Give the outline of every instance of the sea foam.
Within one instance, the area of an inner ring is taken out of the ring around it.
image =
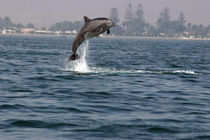
[[[72,61],[71,61],[67,64],[66,64],[65,68],[68,72],[68,70],[77,72],[81,73],[85,73],[90,72],[90,68],[89,68],[87,63],[86,58],[88,51],[88,49],[89,41],[86,41],[79,47],[77,52],[80,57],[80,59]]]

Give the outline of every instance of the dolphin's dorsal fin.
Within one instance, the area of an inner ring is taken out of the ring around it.
[[[85,23],[89,21],[91,19],[86,16],[84,16]]]

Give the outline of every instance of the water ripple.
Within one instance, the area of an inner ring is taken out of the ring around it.
[[[82,58],[80,61],[68,62],[68,58],[71,52],[71,45],[73,42],[73,38],[56,37],[44,37],[0,36],[0,135],[1,139],[7,139],[18,140],[27,139],[31,140],[40,139],[57,139],[61,140],[72,139],[170,139],[209,139],[210,125],[210,99],[210,76],[209,72],[210,56],[210,41],[180,41],[176,40],[112,39],[94,39],[79,47],[78,52]]]

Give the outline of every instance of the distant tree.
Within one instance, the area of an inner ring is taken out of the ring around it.
[[[134,27],[133,29],[134,25],[134,21],[133,23],[134,19],[133,9],[131,3],[129,3],[126,10],[124,18],[125,18],[125,22],[124,20],[122,24],[124,26],[125,30],[125,34],[128,35],[133,35],[134,33]]]
[[[45,27],[42,27],[41,30],[46,30],[44,31],[49,30]]]
[[[133,10],[132,5],[129,3],[127,7],[127,9],[125,13],[125,20],[122,24],[124,28],[126,36],[127,35],[142,35],[145,30],[145,24],[144,15],[143,6],[140,4],[138,4],[135,12],[135,16],[133,13],[134,13]]]
[[[181,25],[184,25],[186,22],[185,17],[183,12],[181,12],[179,16],[179,19],[178,20]]]
[[[14,27],[17,29],[15,29],[17,33],[22,33],[21,30],[21,28],[25,28],[24,27],[21,23],[16,23],[18,24],[14,24]]]
[[[203,24],[202,26],[201,24],[199,25],[193,24],[191,28],[191,30],[194,36],[197,37],[202,37],[206,36],[207,32],[206,33],[206,29]]]
[[[197,32],[196,30],[196,34],[200,35],[198,36],[201,37],[205,37],[207,33],[205,29],[206,29],[204,25],[200,24],[198,27]]]
[[[184,32],[186,29],[185,23],[186,23],[185,17],[183,12],[181,12],[178,19],[178,25],[177,32]]]
[[[210,25],[208,25],[205,30],[206,30],[207,33],[210,32]]]
[[[74,29],[73,28],[73,23],[70,21],[65,21],[61,22],[61,31],[66,31]]]
[[[0,20],[0,29],[2,29],[6,27],[13,27],[14,25],[10,18],[8,17],[6,17]]]
[[[63,32],[75,29],[73,27],[73,23],[70,21],[61,21],[63,22],[58,22],[52,25],[51,24],[50,30],[57,31],[61,31]]]
[[[16,28],[24,28],[24,26],[20,23],[18,23],[14,25]]]
[[[145,34],[146,32],[148,36],[152,31],[151,32],[152,26],[150,23],[145,23]]]
[[[127,21],[128,22],[133,20],[134,19],[133,8],[131,3],[129,3],[126,10],[125,15],[125,23]]]
[[[144,21],[144,15],[143,6],[140,4],[138,4],[136,12],[136,20],[143,21]]]
[[[50,26],[50,30],[57,31],[61,31],[61,24],[58,22]]]
[[[3,20],[3,21],[5,25],[5,26],[9,27],[14,25],[10,18],[9,17],[5,17]]]
[[[136,16],[134,20],[134,26],[135,24],[134,29],[137,34],[142,34],[144,31],[145,22],[144,19],[144,15],[143,6],[140,4],[138,4],[136,12]]]
[[[0,16],[0,29],[3,29],[2,22],[2,18]]]
[[[31,23],[29,23],[24,27],[29,28],[35,28],[35,25]]]
[[[115,7],[111,9],[110,12],[109,18],[113,20],[112,21],[116,24],[120,23],[119,22],[118,12],[117,7],[116,9]]]
[[[187,32],[191,32],[191,28],[192,24],[190,23],[188,23],[187,26]]]
[[[111,28],[111,34],[114,33],[112,34],[119,35],[123,35],[124,31],[121,25],[116,24],[114,28]]]
[[[172,20],[174,21],[170,21],[169,24],[169,29],[168,27],[167,31],[164,32],[168,34],[166,35],[170,37],[176,37],[174,36],[178,35],[179,31],[180,32],[179,30],[180,26],[178,20]]]
[[[175,20],[171,21],[170,18],[169,12],[170,12],[168,8],[165,8],[160,14],[160,15],[157,21],[157,28],[160,34],[161,32],[166,34],[167,36],[174,37],[178,35],[178,36],[182,34],[183,34],[184,30],[185,32],[186,30],[185,22],[186,23],[185,17],[183,13],[184,12],[181,12],[177,20]]]
[[[205,29],[206,32],[205,33],[206,37],[210,37],[210,34],[207,33],[210,33],[210,23]]]
[[[109,15],[109,18],[113,20],[112,21],[115,23],[115,27],[113,28],[111,28],[111,33],[115,34],[116,35],[122,35],[123,31],[122,27],[119,25],[119,21],[120,21],[118,16],[118,12],[117,8],[113,7],[115,8],[111,8]]]
[[[199,25],[188,23],[187,25],[187,29],[186,29],[190,34],[195,36],[196,37],[200,36],[205,37],[206,37],[208,33],[210,30],[210,25],[206,27],[205,26],[200,24],[201,25]]]
[[[152,25],[149,23],[145,23],[145,36],[156,36],[158,34],[156,28]]]
[[[162,11],[161,12],[158,19],[157,20],[156,25],[157,23],[157,28],[159,32],[167,33],[167,32],[170,28],[170,15],[169,14],[170,10],[168,8],[164,8],[166,9],[162,9],[164,10]]]
[[[79,21],[74,21],[72,25],[74,26],[71,28],[77,31],[81,30],[79,29],[85,24],[83,22]]]
[[[191,27],[191,30],[194,35],[196,31],[197,31],[198,27],[196,24],[195,24],[194,23]]]

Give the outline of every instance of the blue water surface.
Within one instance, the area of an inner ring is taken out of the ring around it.
[[[127,39],[119,39],[97,38],[91,40],[79,48],[85,48],[86,55],[84,64],[78,63],[76,67],[74,62],[68,62],[68,58],[71,53],[71,46],[73,42],[73,38],[61,37],[34,37],[12,36],[0,36],[0,139],[5,140],[58,140],[81,139],[93,140],[94,139],[149,139],[162,140],[175,139],[210,139],[210,41],[176,40]],[[85,50],[78,50],[82,54]]]

